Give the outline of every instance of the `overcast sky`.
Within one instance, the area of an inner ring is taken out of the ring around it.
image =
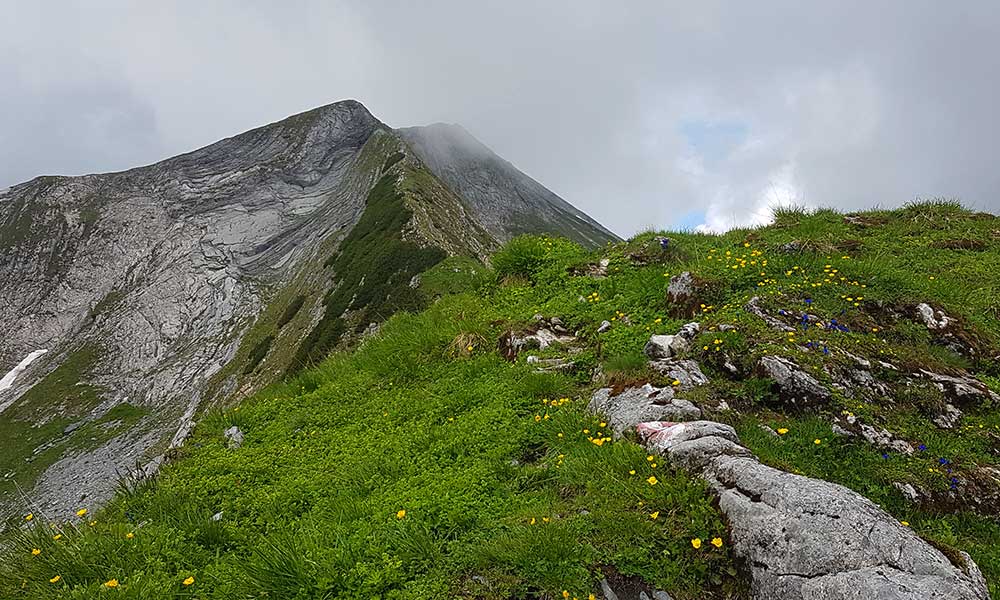
[[[770,204],[789,203],[845,209],[898,206],[917,197],[954,197],[977,209],[1000,213],[1000,117],[1000,2],[844,2],[688,2],[497,1],[214,2],[31,2],[0,0],[0,188],[40,175],[111,171],[153,162],[345,97],[360,100],[381,120],[396,127],[443,121],[460,123],[499,154],[618,233],[625,236],[643,228],[707,227],[719,229],[766,220]]]

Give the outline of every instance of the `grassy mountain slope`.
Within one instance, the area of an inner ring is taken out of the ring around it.
[[[1000,591],[1000,524],[995,513],[967,502],[977,472],[1000,464],[1000,412],[988,401],[961,405],[964,415],[956,428],[940,429],[931,419],[949,398],[914,375],[920,371],[971,375],[1000,392],[1000,219],[949,204],[918,204],[903,209],[844,215],[831,211],[779,213],[775,225],[720,236],[670,232],[666,249],[652,232],[590,253],[565,240],[519,237],[493,257],[491,270],[466,257],[447,258],[424,275],[414,293],[436,301],[419,314],[398,314],[354,352],[342,352],[238,405],[203,415],[193,437],[157,479],[132,485],[102,512],[67,523],[48,523],[39,513],[10,539],[0,563],[0,596],[101,598],[115,579],[119,592],[133,598],[238,597],[337,598],[588,598],[600,577],[651,584],[678,598],[740,597],[739,566],[729,558],[725,526],[703,484],[658,462],[629,439],[611,440],[600,418],[585,411],[594,387],[673,383],[649,369],[641,349],[651,334],[672,333],[693,318],[703,329],[689,353],[712,380],[687,394],[712,419],[734,424],[745,444],[770,465],[843,484],[870,498],[940,548],[968,550],[984,572],[994,595]],[[791,358],[830,390],[829,402],[813,408],[792,407],[754,366],[764,354]],[[576,342],[505,360],[496,340],[532,328],[534,314],[557,316],[580,336]],[[910,456],[832,432],[832,421],[847,415],[887,429],[914,449]],[[874,369],[885,394],[859,395],[838,378],[857,359],[893,365]],[[911,308],[924,301],[956,320],[947,339],[923,325]],[[698,289],[694,303],[667,302],[665,295],[672,276],[692,272]],[[575,366],[564,373],[538,373],[525,355],[570,358]],[[754,296],[762,309],[791,325],[792,332],[775,329],[745,308]],[[908,483],[948,501],[913,503],[893,483]],[[241,448],[228,448],[222,432],[235,424],[246,436]],[[831,327],[798,322],[803,311]],[[608,259],[606,277],[599,274],[601,258]],[[720,541],[693,547],[691,539]],[[596,333],[603,319],[611,329]]]

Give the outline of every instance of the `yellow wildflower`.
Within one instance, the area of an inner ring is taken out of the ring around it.
[[[649,515],[651,519],[655,520],[657,519],[659,515],[659,511],[655,511],[649,514]]]
[[[37,556],[41,554],[41,550],[36,548],[32,550],[31,553],[33,556]]]
[[[702,542],[700,538],[693,538],[691,541],[691,545],[696,549],[700,548],[702,544]]]
[[[62,537],[62,534],[57,534],[53,536],[53,540],[59,541]]]
[[[817,439],[814,440],[814,444],[819,445],[821,444],[821,440],[817,438]]]
[[[33,520],[34,516],[32,513],[29,513],[29,514],[25,516],[25,521],[29,521]]]
[[[633,469],[634,470],[630,470],[629,473],[631,475],[635,475],[636,473],[637,472]]]
[[[48,581],[53,584],[58,582],[61,580],[61,576],[59,575],[57,575],[55,576]]]
[[[786,428],[779,428],[776,430],[779,435],[783,435],[787,433],[788,433],[789,430]]]
[[[719,537],[716,537],[711,540],[711,544],[717,548],[721,548],[723,544],[723,540]]]
[[[128,539],[132,539],[135,537],[133,532],[130,532],[126,534],[125,538]]]
[[[107,588],[115,588],[119,586],[119,583],[117,579],[112,579],[106,582],[105,582],[104,586]]]
[[[186,586],[189,586],[193,584],[195,580],[193,576],[189,576],[189,577],[184,580],[183,580],[182,584]]]
[[[900,524],[907,527],[909,526],[909,523],[906,521],[900,521]]]
[[[406,515],[406,510],[404,509],[400,509],[402,510],[397,511],[396,515],[397,519],[403,519]]]
[[[647,480],[647,482],[651,485],[655,485],[659,482],[655,476],[650,476]]]
[[[82,508],[75,512],[78,517],[82,517],[87,514],[88,510],[86,508]]]

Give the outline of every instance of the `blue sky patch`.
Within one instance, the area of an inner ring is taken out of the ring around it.
[[[745,122],[734,120],[711,121],[702,119],[688,119],[680,122],[677,129],[684,137],[689,147],[701,157],[706,167],[711,168],[719,163],[729,156],[733,150],[747,139],[749,132],[749,127]]]

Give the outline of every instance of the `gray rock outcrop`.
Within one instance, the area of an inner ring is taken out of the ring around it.
[[[831,393],[827,388],[789,359],[769,355],[759,358],[758,369],[762,375],[773,380],[778,388],[782,401],[797,407],[805,407],[826,404],[831,398]]]
[[[921,370],[920,374],[931,382],[949,399],[960,406],[974,406],[985,401],[1000,403],[1000,395],[992,391],[983,383],[969,375],[963,374],[955,376]]]
[[[674,397],[672,388],[658,388],[648,384],[639,387],[629,388],[616,395],[611,388],[598,389],[593,395],[588,406],[590,411],[604,415],[612,431],[619,437],[625,430],[633,427],[640,422],[647,421],[668,420],[675,421],[700,418],[701,410],[689,401]]]
[[[682,354],[690,348],[691,342],[701,329],[699,323],[693,322],[681,327],[677,334],[671,335],[652,335],[644,348],[644,353],[652,360],[665,359]]]
[[[649,364],[651,368],[668,379],[675,389],[684,390],[709,383],[709,379],[704,374],[696,361],[689,359],[665,359],[652,361]]]
[[[943,311],[935,309],[926,303],[919,303],[915,308],[917,315],[929,330],[942,330],[946,329],[956,322]]]
[[[730,527],[731,549],[749,573],[751,597],[755,600],[820,600],[875,598],[887,600],[922,600],[930,598],[980,600],[990,598],[983,576],[971,558],[963,552],[954,562],[869,500],[842,486],[781,471],[761,464],[741,445],[732,427],[704,420],[687,423],[656,423],[638,425],[649,449],[666,455],[672,463],[695,473],[707,480],[718,495],[720,508]]]

